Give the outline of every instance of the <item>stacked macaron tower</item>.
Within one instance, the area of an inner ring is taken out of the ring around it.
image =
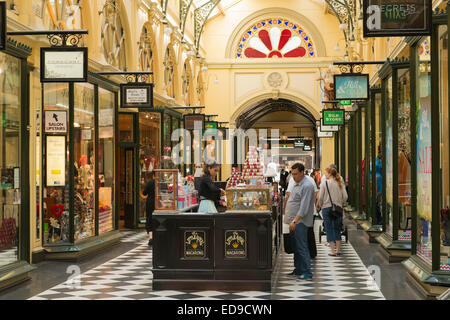
[[[249,184],[255,185],[260,184],[264,181],[263,170],[257,150],[255,148],[251,148],[248,152],[243,171],[241,179],[249,182]]]
[[[243,182],[241,179],[241,175],[237,168],[232,168],[232,172],[231,177],[228,182],[227,185],[227,189],[235,187],[243,183]]]

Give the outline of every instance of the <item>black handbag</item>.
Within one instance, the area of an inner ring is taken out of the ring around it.
[[[332,200],[331,195],[329,191],[328,184],[326,180],[326,185],[328,193],[332,206],[330,212],[329,210],[329,215],[330,219],[335,220],[341,217],[343,217],[343,208],[334,204]]]

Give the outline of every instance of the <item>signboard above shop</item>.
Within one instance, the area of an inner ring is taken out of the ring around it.
[[[305,140],[304,143],[303,151],[312,151],[312,140]]]
[[[41,82],[87,82],[88,66],[88,49],[84,47],[46,47],[41,49]]]
[[[323,118],[321,118],[320,123],[320,130],[323,132],[338,132],[339,130],[339,126],[335,125],[324,125],[323,122]]]
[[[147,83],[129,83],[120,85],[121,99],[121,108],[153,108],[153,84]]]
[[[205,115],[203,114],[187,114],[189,115],[184,115],[184,129],[187,130],[204,130],[205,128]]]
[[[338,126],[345,125],[345,110],[343,109],[324,109],[323,111],[322,109],[323,117],[323,124],[324,126],[331,125]]]
[[[368,100],[369,96],[369,78],[368,74],[343,74],[339,75],[334,75],[334,92],[336,100]]]
[[[363,0],[363,31],[364,37],[410,36],[431,35],[432,11],[432,0]]]
[[[6,48],[6,29],[7,31],[6,22],[7,18],[6,11],[6,2],[2,1],[1,3],[0,1],[0,50],[5,50]]]

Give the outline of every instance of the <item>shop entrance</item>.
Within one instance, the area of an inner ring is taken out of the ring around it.
[[[135,151],[134,147],[124,146],[119,147],[119,229],[130,229],[134,228],[135,216],[135,186],[134,175]]]

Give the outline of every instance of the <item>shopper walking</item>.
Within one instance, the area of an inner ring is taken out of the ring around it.
[[[144,199],[146,199],[146,229],[148,236],[149,241],[147,242],[150,247],[152,244],[152,215],[155,209],[155,186],[154,173],[155,172],[151,171],[146,173],[145,177],[146,181],[146,184],[140,195]]]
[[[317,210],[322,209],[322,214],[324,221],[327,239],[331,250],[330,256],[341,256],[341,233],[343,218],[343,206],[347,199],[347,194],[343,180],[334,168],[326,168],[326,179],[321,188],[319,193],[319,197],[317,205]],[[337,208],[342,213],[336,215],[333,211],[333,207]]]
[[[298,276],[297,280],[302,281],[311,281],[313,277],[310,262],[310,255],[308,247],[308,228],[313,226],[314,210],[314,186],[309,179],[305,178],[305,169],[304,165],[300,163],[296,163],[292,167],[291,173],[295,183],[290,194],[286,207],[285,218],[284,222],[289,225],[291,244],[294,254],[294,263],[295,269],[288,275],[293,276]]]
[[[218,213],[217,208],[220,204],[220,199],[222,195],[225,195],[225,191],[214,184],[213,180],[214,181],[220,169],[220,165],[214,161],[212,160],[206,162],[203,171],[203,175],[199,181],[199,189],[200,203],[198,211],[200,213]]]

